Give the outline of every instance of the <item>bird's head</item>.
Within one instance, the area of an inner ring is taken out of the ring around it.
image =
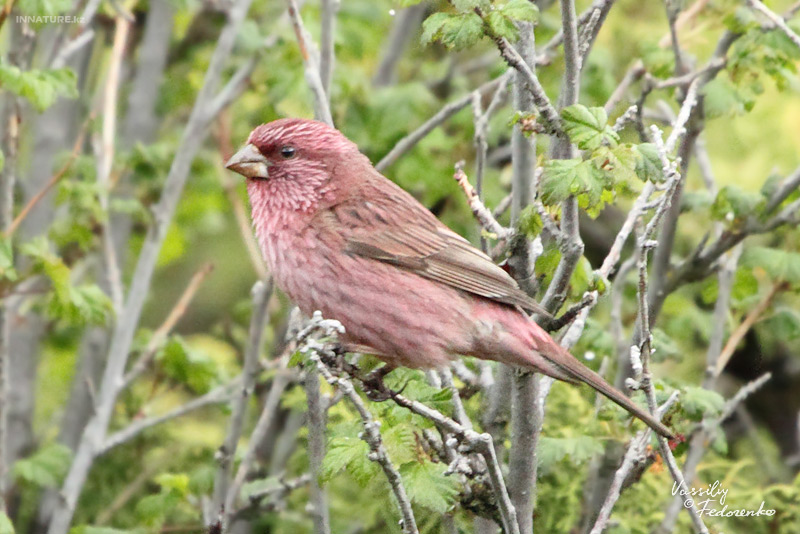
[[[336,165],[358,154],[357,146],[334,128],[319,121],[289,118],[277,120],[257,127],[251,132],[246,145],[228,160],[225,167],[247,177],[248,190],[254,210],[258,205],[268,209],[306,210],[315,205],[326,195],[330,196],[337,186],[332,182]]]

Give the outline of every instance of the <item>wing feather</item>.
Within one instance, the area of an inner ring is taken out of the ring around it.
[[[537,313],[546,313],[537,302],[522,291],[512,277],[468,241],[445,226],[411,196],[387,180],[390,187],[381,186],[332,206],[323,219],[333,233],[345,239],[345,252],[390,264],[430,279],[482,297]]]

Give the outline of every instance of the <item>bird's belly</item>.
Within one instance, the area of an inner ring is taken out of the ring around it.
[[[269,261],[277,284],[307,316],[318,310],[326,318],[339,320],[347,330],[342,341],[371,347],[378,356],[391,363],[416,368],[442,367],[455,354],[465,353],[469,349],[470,305],[467,297],[457,290],[428,280],[417,275],[378,261],[349,255],[318,243],[312,246],[274,247],[269,253]]]

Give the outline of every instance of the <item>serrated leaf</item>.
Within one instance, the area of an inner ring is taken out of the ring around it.
[[[701,387],[687,386],[681,398],[681,407],[690,419],[697,421],[702,420],[704,416],[713,417],[720,414],[725,404],[725,400],[719,393],[705,389]]]
[[[19,460],[13,465],[12,472],[16,480],[24,481],[39,487],[55,487],[59,486],[71,463],[72,452],[66,445],[54,443],[45,446],[27,458]]]
[[[33,69],[24,71],[15,66],[0,63],[0,86],[28,100],[38,112],[42,112],[53,104],[60,95],[69,98],[76,98],[78,94],[75,73],[68,68],[48,70]]]
[[[740,265],[744,267],[753,268],[762,268],[774,281],[784,281],[794,284],[800,283],[800,253],[777,249],[764,247],[750,247],[744,251],[740,260]]]
[[[437,513],[445,513],[453,504],[460,490],[458,481],[455,477],[443,475],[447,468],[444,464],[428,462],[411,462],[401,465],[399,470],[403,480],[405,488],[411,501]]]
[[[422,43],[426,44],[435,41],[439,41],[449,48],[460,49],[470,46],[483,36],[483,22],[479,16],[473,12],[457,14],[436,13],[427,18],[423,24]]]
[[[592,206],[600,202],[604,186],[604,173],[595,167],[591,161],[583,161],[579,159],[569,159],[565,160],[549,160],[544,167],[541,183],[542,201],[547,205],[553,205],[563,201],[572,196],[585,195],[587,202],[583,203],[582,207]]]
[[[659,182],[664,180],[663,168],[662,163],[655,145],[651,143],[643,143],[638,145],[634,145],[633,148],[637,158],[635,168],[636,173],[642,181]]]
[[[497,9],[510,18],[514,20],[530,22],[534,22],[538,19],[539,11],[538,6],[529,0],[510,0],[504,4],[499,5]]]
[[[417,454],[416,455],[417,443],[413,427],[407,424],[400,423],[393,425],[382,431],[382,438],[388,454],[394,463],[401,464],[416,460]]]
[[[329,442],[327,451],[320,472],[320,482],[327,482],[336,474],[345,468],[361,486],[365,486],[375,474],[377,468],[376,464],[368,459],[369,447],[366,442],[356,437],[344,436],[332,438]]]
[[[156,359],[160,364],[163,371],[167,376],[180,383],[185,384],[194,391],[198,393],[205,393],[220,382],[220,370],[215,361],[206,354],[193,348],[180,336],[173,336],[157,354]]]
[[[518,31],[516,26],[512,20],[502,12],[498,10],[496,10],[489,13],[485,20],[489,26],[493,36],[505,38],[510,41],[515,41],[518,37]]]
[[[446,21],[455,16],[454,15],[441,12],[436,12],[426,18],[422,25],[423,29],[421,39],[422,44],[429,44],[434,41],[437,40]]]
[[[722,188],[718,193],[711,207],[711,214],[717,220],[730,222],[758,214],[766,204],[766,200],[761,194],[752,192],[747,192],[734,185],[729,185]]]
[[[564,130],[578,147],[584,150],[594,150],[598,148],[604,143],[608,143],[613,147],[619,143],[619,136],[607,123],[608,119],[605,110],[601,107],[589,107],[579,104],[575,104],[563,109],[561,113],[564,123]]]

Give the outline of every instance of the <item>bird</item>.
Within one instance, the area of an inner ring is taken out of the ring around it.
[[[561,381],[587,384],[666,437],[675,437],[671,430],[563,348],[527,314],[543,311],[536,301],[525,293],[506,271],[468,241],[441,222],[413,196],[377,171],[355,143],[329,124],[309,119],[283,118],[255,127],[244,146],[225,163],[226,168],[245,177],[254,231],[276,285],[308,316],[319,310],[324,318],[338,320],[345,328],[340,340],[343,350],[374,355],[393,367],[401,366],[420,369],[442,368],[459,356],[471,356],[545,374]]]

